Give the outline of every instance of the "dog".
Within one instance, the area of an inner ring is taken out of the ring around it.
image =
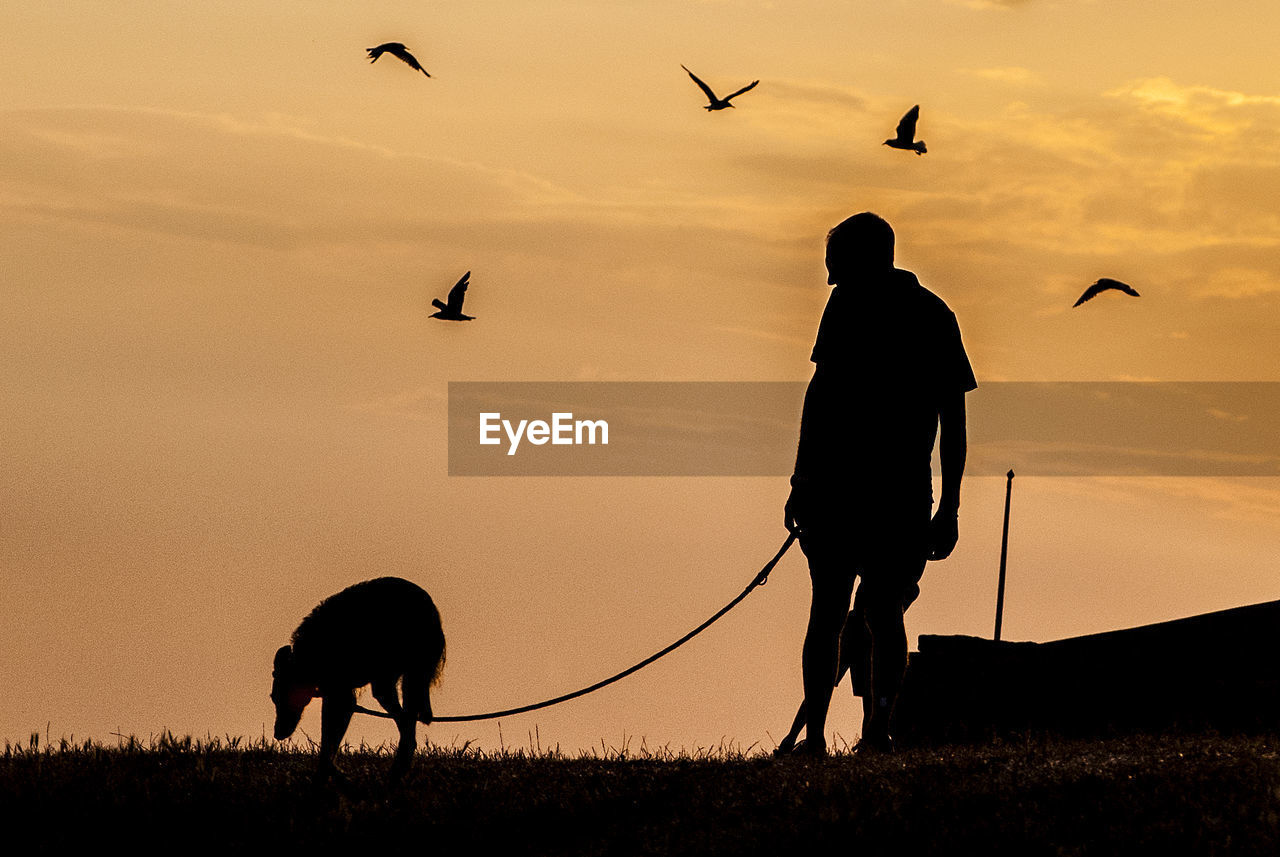
[[[416,748],[416,723],[429,724],[433,719],[429,690],[438,681],[445,659],[445,640],[437,607],[424,589],[399,577],[381,577],[352,585],[318,604],[293,632],[290,645],[283,646],[275,653],[271,696],[276,712],[274,734],[277,741],[289,738],[296,729],[306,706],[315,698],[322,698],[322,727],[318,776],[341,776],[336,766],[336,755],[356,707],[356,690],[366,685],[399,728],[399,741],[390,776],[397,781],[408,771]]]

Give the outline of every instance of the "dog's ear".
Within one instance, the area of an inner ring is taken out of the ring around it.
[[[273,674],[288,670],[292,666],[293,660],[293,653],[290,645],[286,645],[279,648],[275,655],[273,665]]]

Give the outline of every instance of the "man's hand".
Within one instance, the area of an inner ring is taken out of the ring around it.
[[[784,507],[784,525],[789,532],[798,535],[802,529],[798,519],[804,518],[808,501],[808,492],[805,486],[793,477],[791,491]]]
[[[945,559],[953,552],[958,540],[958,512],[942,505],[932,519],[929,529],[930,552],[928,559],[936,561]]]

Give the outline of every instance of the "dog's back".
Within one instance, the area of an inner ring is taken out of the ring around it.
[[[381,678],[401,676],[408,672],[424,674],[429,683],[437,680],[444,661],[445,642],[438,611],[428,593],[416,584],[398,577],[382,577],[355,584],[324,600],[303,620],[293,634],[292,643],[300,674],[311,677],[318,688],[338,690],[359,687]]]

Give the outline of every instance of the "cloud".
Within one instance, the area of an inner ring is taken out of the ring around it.
[[[850,87],[808,80],[768,79],[750,94],[758,103],[751,111],[743,111],[735,119],[751,125],[757,135],[754,144],[743,149],[743,157],[765,150],[776,153],[799,154],[807,149],[829,146],[833,140],[848,140],[856,128],[869,124],[868,115],[872,108],[869,100],[862,92]],[[760,146],[759,134],[768,135],[768,146]],[[752,138],[744,137],[739,140],[745,146]]]
[[[1218,266],[1258,268],[1265,276],[1219,275],[1212,292],[1225,296],[1269,291],[1278,264],[1246,265],[1228,258],[1250,246],[1274,252],[1280,233],[1280,214],[1274,206],[1280,187],[1280,99],[1154,79],[1135,82],[1099,95],[1058,101],[1051,107],[1021,103],[1009,105],[1001,116],[986,118],[931,112],[930,165],[894,165],[918,172],[939,162],[972,164],[972,169],[950,171],[946,192],[903,197],[898,207],[933,224],[936,241],[965,241],[972,247],[1015,243],[1023,249],[1047,256],[1176,260],[1195,248],[1205,248],[1197,280],[1203,284]],[[876,181],[881,175],[862,167],[862,176]],[[1049,291],[1062,291],[1064,280],[1057,280]]]
[[[761,242],[790,254],[788,239],[778,237],[778,213],[787,206],[765,190],[726,186],[718,176],[673,189],[664,183],[593,186],[583,193],[529,172],[381,146],[318,133],[294,118],[89,106],[57,109],[0,111],[0,223],[82,230],[126,230],[189,241],[348,257],[372,246],[421,253],[424,248],[485,248],[490,259],[603,261],[608,255],[615,275],[670,259],[670,266],[759,279],[775,266],[748,251]],[[792,91],[849,108],[859,103],[855,94],[839,88],[797,84]]]
[[[1148,492],[1162,492],[1171,496],[1195,500],[1215,518],[1225,520],[1236,520],[1262,524],[1269,528],[1273,527],[1280,518],[1280,480],[1262,478],[1228,479],[1184,478],[1145,480],[1133,489]],[[1115,484],[1124,487],[1124,480],[1115,480]]]
[[[761,87],[760,95],[767,93],[771,96],[792,103],[798,102],[824,108],[834,108],[861,112],[867,110],[867,100],[865,96],[851,88],[819,82],[790,80],[770,80],[767,87]]]
[[[1280,113],[1280,96],[1254,95],[1202,85],[1183,85],[1164,76],[1133,80],[1106,93],[1108,97],[1129,101],[1146,113],[1173,119],[1201,132],[1217,136],[1239,136],[1264,117],[1273,122]]]
[[[962,5],[970,8],[982,10],[1004,10],[1011,9],[1027,5],[1034,0],[947,0],[954,5]]]
[[[1043,78],[1037,73],[1025,67],[1013,66],[973,69],[962,69],[961,72],[983,79],[1018,86],[1039,86],[1044,84]]]
[[[1280,293],[1280,271],[1267,271],[1250,268],[1224,267],[1211,273],[1205,283],[1195,293],[1200,297],[1215,297],[1233,299],[1250,298],[1273,293]]]
[[[1193,104],[1202,106],[1235,107],[1261,105],[1273,108],[1280,108],[1280,96],[1259,96],[1202,85],[1187,85],[1179,84],[1167,77],[1154,77],[1134,80],[1106,94],[1110,96],[1129,97],[1157,108],[1181,110]]]
[[[348,408],[353,411],[420,421],[439,420],[447,405],[447,396],[438,384],[429,386],[419,386],[376,398],[360,400],[349,404]]]
[[[1222,154],[1217,163],[1207,158],[1199,166],[1191,165],[1190,179],[1185,186],[1186,202],[1189,212],[1194,213],[1200,220],[1215,223],[1218,229],[1236,236],[1269,234],[1280,237],[1280,212],[1274,203],[1280,196],[1280,158],[1269,151],[1255,154]]]
[[[774,342],[803,349],[812,345],[812,335],[791,334],[774,330],[740,326],[720,325],[712,325],[711,329],[735,336],[745,336],[770,342]]]
[[[482,217],[517,219],[580,204],[578,195],[535,176],[449,159],[395,151],[353,140],[316,134],[276,116],[253,121],[234,116],[105,107],[83,107],[36,111],[10,111],[0,115],[0,182],[7,190],[0,198],[0,214],[9,221],[39,220],[147,231],[197,240],[286,248],[314,242],[393,236],[444,222],[455,223]]]

